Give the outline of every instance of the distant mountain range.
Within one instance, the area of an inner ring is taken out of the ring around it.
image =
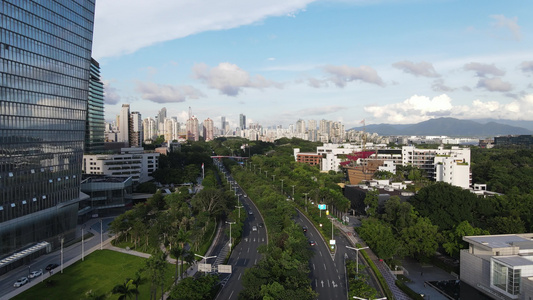
[[[469,120],[464,120],[453,118],[437,118],[414,124],[374,124],[366,125],[365,131],[371,133],[376,133],[383,136],[396,135],[441,136],[441,135],[453,137],[481,137],[481,138],[505,135],[529,135],[533,134],[533,121],[524,121],[502,120],[489,119]],[[355,130],[363,130],[363,126],[351,128]]]

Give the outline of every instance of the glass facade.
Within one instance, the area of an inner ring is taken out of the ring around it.
[[[59,237],[72,235],[76,225],[78,202],[80,198],[80,184],[89,91],[92,40],[95,0],[1,0],[0,6],[0,257],[16,250],[40,241],[49,240],[53,246],[57,245]]]
[[[99,63],[95,60],[91,58],[91,63],[89,87],[89,96],[87,104],[87,120],[86,125],[85,148],[85,153],[100,153],[104,151],[104,142],[105,138],[104,133],[105,129],[104,110],[104,90],[102,81],[100,79],[100,70]]]
[[[498,288],[502,291],[507,293],[511,295],[518,295],[520,292],[521,270],[506,266],[495,261],[492,261],[492,269],[491,284]]]

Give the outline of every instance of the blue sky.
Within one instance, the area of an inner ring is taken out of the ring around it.
[[[124,102],[130,104],[131,110],[141,112],[143,118],[154,115],[165,106],[169,116],[176,116],[182,122],[186,121],[189,106],[200,121],[210,117],[218,127],[222,115],[233,125],[237,127],[239,114],[245,114],[248,121],[266,126],[294,124],[298,119],[342,121],[348,128],[358,125],[364,118],[367,124],[386,123],[410,124],[438,117],[453,117],[463,119],[494,118],[521,120],[533,120],[533,84],[532,1],[453,0],[338,0],[324,1],[302,0],[150,0],[98,0],[96,10],[93,55],[100,63],[106,90],[105,120],[114,120]]]

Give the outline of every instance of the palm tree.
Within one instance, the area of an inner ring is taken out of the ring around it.
[[[131,279],[133,285],[135,285],[135,288],[137,291],[139,291],[138,287],[146,282],[146,278],[142,277],[141,276],[140,271],[136,272],[135,278]],[[139,292],[138,292],[135,295],[135,299],[137,300],[138,298]]]
[[[131,279],[126,279],[123,284],[116,285],[112,290],[113,295],[114,294],[119,294],[119,296],[118,300],[122,300],[131,299],[133,295],[137,295],[139,293],[137,289],[133,287],[133,280]]]

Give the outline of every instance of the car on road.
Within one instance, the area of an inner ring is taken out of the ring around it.
[[[42,275],[42,269],[40,270],[31,272],[28,277],[31,278],[29,279],[35,278]]]
[[[19,287],[23,285],[24,285],[29,282],[29,281],[27,277],[23,277],[19,279],[14,283],[13,287],[14,286],[15,287]]]
[[[307,232],[308,228],[305,226],[302,227],[303,231],[303,232]]]
[[[48,265],[47,265],[45,269],[45,270],[49,271],[54,269],[58,267],[59,265],[55,263],[53,263]]]
[[[251,209],[249,212],[249,215],[253,215],[253,211]]]
[[[313,240],[310,240],[309,243],[310,246],[315,246],[316,244],[317,243]]]
[[[259,223],[258,226],[259,228],[263,228],[264,227],[264,223]]]
[[[257,229],[258,231],[257,226],[252,226],[252,231],[257,231]]]

